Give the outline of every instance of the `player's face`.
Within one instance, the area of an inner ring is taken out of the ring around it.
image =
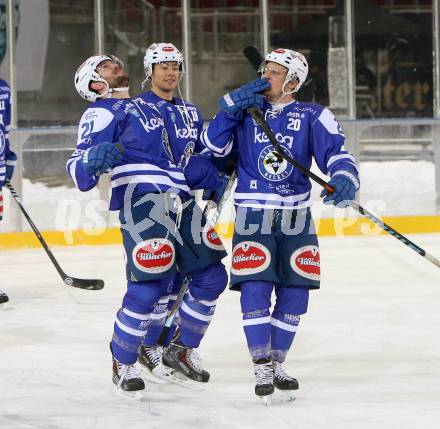
[[[172,93],[177,87],[179,82],[180,72],[180,68],[177,62],[169,61],[171,62],[165,62],[159,63],[154,65],[152,77],[152,87],[153,91],[156,88],[164,92],[168,93]]]
[[[114,61],[106,60],[99,64],[96,70],[102,78],[108,82],[110,88],[117,88],[124,87],[128,86],[128,76],[124,70],[121,63],[115,60]]]
[[[262,77],[267,79],[272,86],[262,94],[269,98],[274,98],[282,96],[283,91],[283,87],[287,73],[287,68],[277,63],[271,62],[267,62],[263,69]],[[296,86],[296,84],[290,83],[286,85],[285,92]]]

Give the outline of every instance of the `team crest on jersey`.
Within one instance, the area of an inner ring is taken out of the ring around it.
[[[139,270],[150,274],[156,274],[165,272],[173,266],[175,259],[175,249],[173,244],[170,240],[161,238],[155,238],[140,242],[133,250],[132,257],[134,264]]]
[[[258,163],[258,168],[260,173],[266,180],[273,181],[280,181],[285,179],[290,176],[293,170],[293,166],[280,156],[274,148],[273,146],[266,146],[261,152],[259,156]],[[290,152],[287,148],[283,147],[283,150],[290,156],[292,156]]]
[[[221,240],[219,236],[214,227],[204,228],[202,232],[202,237],[203,241],[207,247],[214,250],[223,251],[225,250]]]
[[[261,272],[267,269],[271,261],[271,256],[268,249],[263,245],[259,243],[251,241],[245,241],[238,244],[233,248],[232,255],[232,260],[231,273],[238,275],[247,275]]]
[[[320,281],[320,256],[319,247],[312,245],[307,245],[309,246],[304,246],[298,249],[291,255],[290,260],[290,265],[295,272],[301,276],[311,280]]]

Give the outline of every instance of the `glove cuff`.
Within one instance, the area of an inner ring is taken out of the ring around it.
[[[14,152],[10,151],[9,152],[6,157],[6,165],[9,166],[15,166],[17,161],[17,156]]]
[[[358,177],[352,173],[345,170],[338,170],[340,171],[336,171],[332,176],[332,178],[333,178],[338,175],[342,175],[346,177],[351,180],[354,185],[356,190],[358,190],[360,187],[360,183]]]
[[[223,96],[223,99],[227,106],[230,107],[234,106],[235,103],[234,103],[230,94],[231,93],[228,93]]]

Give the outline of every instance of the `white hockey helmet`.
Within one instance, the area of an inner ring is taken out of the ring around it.
[[[274,50],[267,54],[263,63],[262,68],[266,62],[273,62],[281,65],[287,68],[288,70],[284,84],[283,88],[289,82],[294,79],[298,79],[298,84],[293,92],[297,92],[305,81],[307,77],[308,71],[308,64],[306,59],[303,54],[292,50],[279,48]]]
[[[96,55],[88,58],[77,70],[75,74],[74,81],[75,87],[80,96],[86,100],[93,102],[107,94],[110,90],[108,82],[99,75],[97,68],[103,61],[110,61],[118,63],[121,68],[124,68],[124,64],[116,57],[112,55]],[[103,94],[98,94],[89,87],[92,82],[101,82],[106,85],[107,89]]]
[[[185,73],[183,56],[181,53],[173,44],[164,42],[165,43],[155,43],[150,45],[147,49],[144,58],[144,68],[146,76],[146,81],[150,78],[153,72],[153,64],[165,62],[176,62],[179,64],[181,73]]]

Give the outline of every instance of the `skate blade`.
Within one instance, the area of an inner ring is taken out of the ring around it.
[[[115,386],[115,392],[118,397],[128,400],[133,401],[144,401],[145,393],[145,389],[141,390],[133,391],[126,391],[122,389],[118,386]]]
[[[3,303],[0,304],[0,312],[1,310],[5,310],[9,309],[10,305],[10,301]]]
[[[272,405],[272,395],[267,395],[263,396],[260,396],[258,397],[263,403],[266,407],[271,407]]]
[[[152,371],[145,367],[139,364],[143,378],[148,381],[160,385],[174,385],[182,387],[186,389],[197,391],[205,390],[199,385],[200,383],[190,379],[185,376],[177,371],[164,365],[163,366],[163,371],[162,368],[156,368]]]
[[[169,379],[169,382],[187,389],[195,391],[205,391],[206,389],[206,383],[199,382],[191,379],[187,377],[183,374],[177,371],[175,371],[173,377]]]

